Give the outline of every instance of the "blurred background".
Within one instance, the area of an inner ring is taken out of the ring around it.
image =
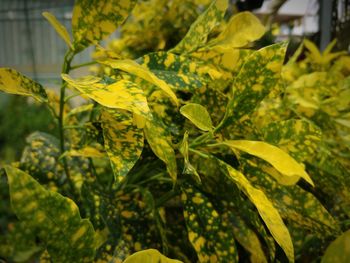
[[[30,77],[48,87],[56,89],[60,82],[60,72],[64,54],[66,50],[66,44],[56,33],[42,15],[43,11],[50,11],[69,31],[74,0],[0,0],[0,67],[11,67]],[[231,0],[231,4],[239,11],[249,10],[255,13],[265,24],[270,29],[262,41],[271,42],[282,40],[290,40],[292,48],[297,46],[304,37],[312,39],[322,51],[333,38],[338,38],[336,50],[349,50],[350,34],[350,0]],[[30,133],[37,130],[55,133],[56,128],[47,109],[37,104],[32,100],[18,96],[12,96],[0,93],[0,164],[18,159],[25,142],[25,137]],[[73,64],[78,64],[91,61],[90,55],[93,51],[90,47],[76,57]],[[77,75],[85,74],[88,68],[81,68],[73,73]],[[109,39],[117,38],[119,33],[115,32]]]

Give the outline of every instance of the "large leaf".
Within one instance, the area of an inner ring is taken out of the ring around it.
[[[43,187],[28,174],[16,168],[10,166],[6,166],[6,172],[8,177],[12,207],[18,218],[26,224],[28,228],[32,229],[45,244],[48,251],[51,257],[54,262],[91,262],[95,254],[95,232],[91,223],[88,219],[81,219],[78,208],[72,200],[52,191],[48,191]]]
[[[322,258],[321,263],[331,263],[335,262],[340,263],[345,263],[349,261],[350,254],[350,250],[349,246],[350,242],[350,230],[348,230],[340,236],[334,241],[330,244]]]
[[[205,44],[207,40],[208,35],[216,25],[217,23],[221,21],[224,15],[228,5],[228,0],[213,0],[212,2],[205,12],[203,12],[191,26],[185,37],[180,41],[176,47],[171,50],[171,52],[178,53],[191,52],[197,49]]]
[[[31,96],[40,101],[47,101],[47,95],[43,87],[38,83],[25,76],[13,69],[7,68],[0,68],[0,90],[11,94],[15,94],[27,96]]]
[[[161,121],[155,118],[149,122],[147,119],[144,129],[145,135],[150,146],[152,150],[158,158],[162,160],[167,166],[167,170],[174,182],[176,181],[177,175],[177,171],[176,158],[174,150],[171,144],[171,138],[167,130],[161,122]]]
[[[233,149],[237,149],[258,157],[266,161],[271,164],[274,168],[282,174],[287,177],[293,177],[297,176],[302,178],[312,185],[314,184],[309,176],[305,171],[304,167],[284,151],[273,145],[260,141],[236,140],[231,140],[222,142],[227,145]]]
[[[253,187],[244,175],[232,167],[221,161],[220,160],[220,164],[227,170],[230,179],[234,181],[242,190],[256,207],[261,217],[264,221],[267,227],[272,235],[276,241],[284,251],[290,262],[294,262],[294,253],[293,244],[289,232],[277,210],[262,191],[258,189]]]
[[[77,0],[74,5],[72,21],[72,25],[74,40],[73,44],[76,50],[80,50],[91,44],[96,44],[103,39],[116,30],[119,25],[124,22],[124,21],[132,10],[136,3],[136,0]]]
[[[181,114],[190,120],[195,126],[204,131],[209,131],[213,129],[213,126],[211,118],[205,107],[199,104],[194,103],[190,103],[185,105],[180,109]]]
[[[170,86],[164,81],[163,80],[158,78],[158,77],[145,67],[140,65],[134,61],[132,60],[116,60],[109,59],[100,61],[102,63],[110,66],[113,68],[122,70],[141,78],[155,85],[161,89],[174,101],[176,105],[178,105],[178,101],[176,95],[172,90]]]
[[[201,192],[187,184],[184,184],[182,188],[182,200],[184,204],[184,216],[188,232],[188,237],[198,256],[199,262],[238,262],[238,257],[232,233],[222,221],[220,216],[213,206],[209,199]]]
[[[148,249],[146,250],[140,251],[135,253],[131,255],[122,262],[125,263],[137,263],[141,262],[146,263],[181,263],[182,261],[171,259],[161,254],[158,250],[154,249]]]
[[[110,159],[116,182],[120,182],[126,175],[134,165],[139,158],[143,149],[144,138],[143,134],[143,130],[138,128],[137,126],[133,124],[133,118],[130,113],[119,111],[103,110],[101,117],[105,147],[105,148]]]
[[[67,75],[62,73],[62,78],[69,84],[93,100],[106,107],[109,108],[123,109],[145,117],[150,119],[150,110],[148,106],[147,101],[142,89],[138,87],[135,83],[125,80],[120,80],[114,83],[107,85],[98,82],[101,80],[97,78],[88,78],[78,79],[74,80]]]

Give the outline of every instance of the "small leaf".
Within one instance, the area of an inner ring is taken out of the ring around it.
[[[333,262],[341,263],[345,263],[349,261],[350,254],[350,250],[349,246],[350,242],[350,230],[348,230],[345,232],[329,245],[323,257],[322,258],[321,263],[335,263]]]
[[[65,156],[83,157],[100,158],[106,157],[105,153],[96,148],[89,146],[84,146],[83,148],[79,149],[72,149],[68,151],[63,154]],[[62,159],[62,156],[61,157]]]
[[[68,46],[70,48],[74,50],[70,38],[70,36],[66,28],[58,21],[54,15],[48,12],[43,12],[42,14],[48,21],[60,36],[66,43]]]
[[[116,82],[109,85],[99,83],[100,79],[96,78],[86,79],[87,78],[73,80],[69,75],[62,74],[62,78],[69,84],[93,100],[104,106],[108,108],[123,109],[138,114],[147,118],[151,118],[150,110],[148,106],[147,101],[142,89],[139,88],[135,83],[125,80],[120,80]]]
[[[154,249],[146,249],[148,250],[139,251],[127,257],[123,263],[141,263],[139,262],[146,263],[181,263],[182,261],[171,259],[161,254],[158,250]]]
[[[213,129],[213,126],[211,118],[205,107],[199,104],[194,103],[190,103],[185,105],[180,109],[181,114],[190,120],[195,126],[204,131],[209,131]]]
[[[305,171],[303,166],[301,165],[285,152],[277,147],[262,141],[235,140],[229,140],[222,143],[234,149],[237,149],[258,157],[266,161],[272,165],[275,169],[285,176],[290,177],[298,176],[304,179],[312,185],[314,185],[310,177]]]
[[[217,23],[221,21],[224,15],[228,5],[228,0],[213,0],[209,7],[203,12],[191,26],[189,30],[183,39],[178,43],[176,47],[171,50],[171,52],[176,53],[181,53],[185,52],[189,53],[197,49],[205,44],[207,40],[209,34],[216,25]]]
[[[43,102],[47,101],[47,95],[43,87],[38,83],[25,76],[13,69],[7,68],[0,68],[0,90],[11,94],[15,94],[27,96],[31,96],[40,101]]]
[[[81,219],[78,207],[71,199],[64,197],[58,193],[47,190],[42,186],[28,174],[16,168],[9,166],[5,167],[9,182],[12,207],[18,218],[22,221],[44,242],[51,257],[54,262],[90,262],[94,259],[95,251],[94,243],[95,236],[95,232],[91,223],[88,219]]]
[[[177,106],[178,104],[178,100],[175,93],[173,92],[171,88],[166,82],[159,78],[149,70],[145,67],[138,64],[135,61],[131,60],[117,60],[107,59],[105,60],[99,61],[100,63],[105,64],[113,68],[122,70],[136,76],[149,82],[155,85],[161,89],[174,101]]]
[[[177,174],[176,156],[173,148],[171,145],[171,138],[163,124],[160,120],[155,118],[152,120],[147,120],[144,128],[144,132],[148,142],[152,150],[158,158],[162,160],[167,166],[167,170],[174,182],[176,182]]]
[[[131,114],[127,112],[116,111],[104,109],[101,116],[101,120],[106,151],[110,159],[116,182],[120,182],[127,174],[139,158],[143,149],[144,141],[143,131],[133,124],[133,118]]]
[[[78,50],[81,50],[91,44],[97,44],[101,40],[105,38],[116,30],[119,25],[123,23],[136,4],[137,0],[77,0],[74,5],[72,21],[72,25],[74,40],[73,46]]]

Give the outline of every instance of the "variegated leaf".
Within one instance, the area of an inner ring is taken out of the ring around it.
[[[43,87],[38,83],[25,76],[13,69],[7,68],[0,68],[0,91],[3,91],[7,93],[27,96],[31,96],[40,101],[45,102],[47,101],[47,95]]]
[[[184,217],[187,225],[188,237],[197,254],[199,262],[238,262],[238,256],[233,236],[226,223],[222,221],[220,216],[213,206],[209,199],[202,193],[195,188],[185,183],[182,188],[182,200],[184,204]]]
[[[127,112],[115,111],[104,109],[101,116],[101,122],[102,124],[105,148],[110,159],[116,182],[121,182],[139,158],[143,149],[144,140],[143,131],[133,124],[133,118],[131,114]]]
[[[103,39],[116,30],[119,25],[124,22],[136,4],[136,0],[77,0],[74,5],[72,21],[72,25],[74,40],[73,44],[76,50],[81,50],[91,44],[96,44]]]
[[[122,262],[125,263],[136,263],[140,262],[147,263],[152,263],[156,262],[163,263],[181,263],[182,261],[171,259],[165,256],[155,249],[146,249],[148,250],[143,250],[135,253],[131,255]]]
[[[6,172],[9,180],[10,192],[12,206],[18,218],[26,224],[28,228],[32,229],[37,235],[46,245],[48,251],[53,261],[58,262],[90,262],[94,259],[95,251],[94,243],[95,241],[95,232],[91,222],[87,219],[81,219],[78,207],[71,199],[64,197],[56,192],[48,191],[30,176],[26,173],[16,168],[10,166],[6,166]]]
[[[213,126],[211,118],[205,107],[199,104],[193,103],[189,103],[181,107],[180,112],[180,113],[192,122],[195,126],[204,131],[211,131],[213,128]]]

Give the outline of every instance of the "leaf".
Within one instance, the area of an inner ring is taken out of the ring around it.
[[[70,49],[74,50],[70,38],[70,36],[66,28],[58,21],[54,15],[48,12],[43,12],[42,14],[48,21],[60,36],[66,43]]]
[[[63,154],[65,156],[83,157],[100,158],[106,157],[104,152],[103,152],[96,148],[91,146],[84,146],[83,148],[77,149],[72,149],[68,151]],[[62,159],[62,156],[61,157]]]
[[[184,216],[187,228],[189,241],[190,241],[197,254],[199,262],[238,262],[238,255],[232,233],[222,221],[220,216],[213,206],[209,199],[205,195],[195,188],[186,183],[182,187],[182,194],[181,198],[184,205]]]
[[[86,78],[73,80],[69,75],[62,74],[62,78],[69,84],[90,98],[102,105],[108,108],[121,109],[127,110],[145,117],[150,119],[151,115],[150,110],[148,106],[147,101],[142,89],[139,88],[135,83],[125,80],[120,80],[116,82],[109,85],[98,83],[99,78],[87,79]]]
[[[304,179],[313,186],[314,185],[310,177],[305,171],[303,166],[296,161],[289,155],[284,151],[273,145],[260,141],[236,140],[232,140],[228,141],[225,141],[222,143],[234,149],[237,149],[258,157],[266,161],[271,164],[274,168],[282,174],[287,177],[292,177],[296,176],[300,177]]]
[[[119,25],[123,23],[136,4],[137,0],[76,0],[74,6],[72,18],[72,27],[74,39],[74,43],[73,44],[76,50],[81,50],[91,44],[96,44],[103,39],[116,30]]]
[[[88,219],[81,219],[78,208],[72,200],[61,195],[55,192],[49,191],[43,187],[28,174],[16,168],[7,165],[5,168],[8,177],[12,207],[18,218],[26,224],[28,228],[32,229],[45,244],[48,251],[51,257],[54,262],[90,262],[94,259],[95,251],[94,244],[95,232],[91,223]]]
[[[70,117],[72,116],[83,112],[92,110],[94,106],[95,105],[91,103],[89,104],[85,104],[72,109],[72,110],[69,111],[64,117],[65,117],[65,121]]]
[[[310,55],[312,62],[320,64],[322,63],[322,56],[316,45],[314,43],[307,39],[303,39],[305,40],[303,42],[305,47],[310,51]]]
[[[126,258],[123,262],[124,263],[140,263],[138,262],[147,263],[181,263],[182,261],[171,259],[161,254],[158,250],[154,249],[146,249],[148,250],[139,251]]]
[[[195,126],[204,131],[211,131],[213,128],[213,126],[211,118],[205,107],[199,104],[193,103],[189,103],[181,107],[180,112],[180,113],[191,121]]]
[[[209,43],[208,45],[210,48],[221,49],[225,50],[235,48],[240,48],[245,46],[249,43],[254,41],[262,37],[266,31],[264,27],[258,18],[249,12],[242,12],[232,17],[224,29],[219,35],[219,36]]]
[[[138,64],[135,61],[131,60],[117,60],[108,59],[99,61],[101,63],[113,67],[111,68],[119,69],[141,78],[155,85],[161,89],[173,100],[176,105],[178,105],[178,100],[175,93],[173,92],[171,88],[166,82],[161,79],[160,79],[145,67]]]
[[[229,174],[229,178],[235,182],[242,190],[256,207],[261,217],[265,223],[270,232],[276,241],[284,251],[290,262],[294,262],[294,253],[293,244],[289,232],[282,219],[279,213],[273,205],[262,191],[253,187],[244,175],[227,164],[221,161],[220,160],[220,164],[227,170]]]
[[[350,242],[350,230],[348,230],[345,232],[329,245],[325,252],[325,253],[322,258],[321,263],[331,263],[335,262],[340,263],[345,263],[349,261],[350,254],[350,250],[349,246]]]
[[[226,125],[234,123],[239,123],[238,120],[242,121],[248,118],[249,114],[251,114],[259,104],[275,87],[279,81],[281,68],[283,64],[287,43],[284,42],[272,45],[261,49],[251,54],[245,61],[242,67],[234,81],[232,87],[233,94],[232,98],[229,102],[226,111]]]
[[[133,118],[130,113],[118,111],[114,111],[103,109],[101,116],[101,120],[104,138],[105,148],[110,159],[116,182],[121,182],[140,157],[144,144],[144,140],[143,131],[133,124]]]
[[[213,0],[209,7],[203,12],[191,26],[189,30],[185,36],[170,52],[177,53],[189,53],[197,49],[205,44],[207,40],[209,34],[216,25],[216,24],[222,20],[228,5],[228,0]]]
[[[167,166],[167,170],[174,182],[176,182],[177,174],[176,156],[173,148],[171,145],[171,138],[168,133],[166,129],[159,119],[154,118],[153,120],[147,120],[144,129],[145,136],[152,150],[158,158],[162,160]]]
[[[47,95],[43,87],[38,83],[25,76],[13,69],[7,68],[0,68],[0,90],[11,94],[15,94],[27,96],[31,96],[38,100],[38,101],[45,102],[48,100]]]

